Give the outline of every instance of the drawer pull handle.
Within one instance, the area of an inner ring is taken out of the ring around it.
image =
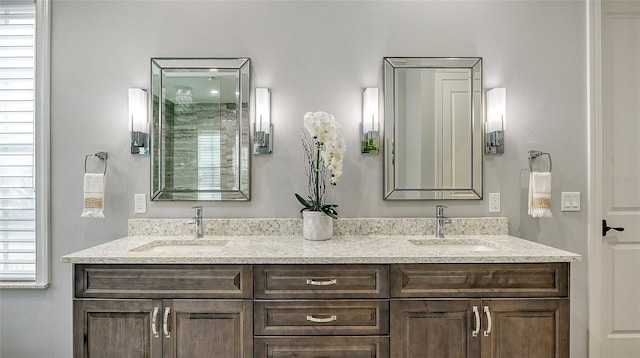
[[[337,320],[337,316],[336,315],[332,315],[328,317],[324,318],[320,318],[316,317],[313,315],[307,315],[306,317],[307,321],[318,323],[327,323],[332,322]]]
[[[306,283],[307,285],[322,286],[333,285],[337,284],[337,279],[334,278],[329,280],[319,281],[312,279],[306,279]]]
[[[153,338],[159,338],[159,333],[157,329],[157,318],[159,311],[159,306],[158,308],[157,306],[153,308],[152,319],[151,326]]]
[[[472,336],[475,337],[477,337],[480,331],[480,318],[479,311],[477,306],[473,306],[472,310],[473,310],[475,321],[475,328],[472,332]]]
[[[168,329],[168,322],[170,311],[170,307],[165,307],[164,314],[163,324],[163,328],[164,334],[166,338],[170,338],[170,333]]]
[[[490,332],[491,334],[492,326],[492,320],[490,312],[488,306],[484,306],[484,313],[486,314],[487,320],[487,330],[484,331],[484,336],[489,336]]]

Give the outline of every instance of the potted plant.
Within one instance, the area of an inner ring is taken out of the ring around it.
[[[298,201],[304,206],[301,211],[303,215],[303,232],[305,239],[314,240],[325,240],[330,239],[333,233],[333,224],[332,219],[337,219],[337,209],[338,205],[326,203],[327,191],[327,183],[331,186],[335,186],[339,180],[342,174],[343,158],[345,150],[345,141],[340,135],[340,125],[331,114],[324,112],[307,112],[304,116],[304,124],[305,134],[302,139],[302,143],[306,161],[305,173],[308,179],[308,196],[304,197],[298,194],[294,194]]]

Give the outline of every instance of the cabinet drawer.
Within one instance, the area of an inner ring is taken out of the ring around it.
[[[250,298],[252,294],[252,267],[241,265],[75,265],[74,269],[75,281],[75,298]]]
[[[391,297],[568,297],[569,273],[568,263],[541,263],[539,264],[422,264],[392,265],[390,269]]]
[[[315,358],[319,357],[326,358],[385,358],[389,356],[389,339],[385,337],[284,337],[272,338],[258,338],[254,339],[255,345],[256,358]]]
[[[384,265],[259,265],[255,267],[255,298],[388,298],[388,266]]]
[[[389,302],[385,300],[373,300],[361,301],[345,300],[323,301],[308,300],[310,301],[256,301],[254,307],[254,316],[255,320],[254,331],[256,335],[360,335],[389,334]]]

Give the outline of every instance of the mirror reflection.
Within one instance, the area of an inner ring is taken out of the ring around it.
[[[385,200],[468,199],[482,199],[482,130],[483,116],[482,93],[482,71],[480,58],[384,58],[385,138]]]
[[[152,114],[153,118],[151,147],[152,163],[152,200],[249,200],[249,86],[250,60],[246,58],[220,59],[182,59],[152,58],[151,63],[152,92]]]

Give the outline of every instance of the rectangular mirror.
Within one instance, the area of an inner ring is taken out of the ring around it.
[[[151,69],[152,126],[151,131],[151,174],[152,200],[250,200],[250,161],[249,126],[250,62],[248,58],[197,59],[193,58],[151,58]]]
[[[482,199],[483,143],[482,127],[483,121],[482,58],[391,58],[384,58],[384,199],[393,200]]]

